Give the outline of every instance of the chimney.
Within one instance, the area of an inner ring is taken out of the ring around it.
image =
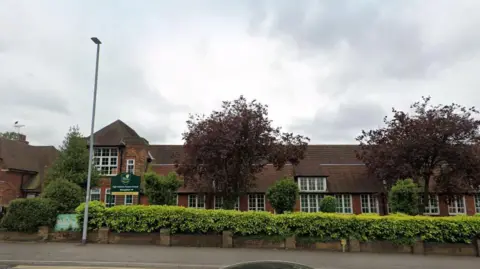
[[[28,144],[30,143],[26,140],[26,135],[22,134],[19,133],[18,136],[18,141]]]

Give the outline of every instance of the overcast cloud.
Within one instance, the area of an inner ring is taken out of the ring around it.
[[[270,118],[287,130],[309,136],[313,143],[352,143],[361,130],[377,127],[394,106],[403,110],[423,95],[431,95],[434,102],[443,103],[457,102],[470,107],[479,104],[480,62],[480,0],[428,0],[420,1],[398,0],[332,0],[328,1],[250,0],[241,1],[189,0],[98,1],[92,0],[48,1],[1,0],[0,5],[0,131],[11,131],[16,120],[26,125],[22,130],[33,144],[60,144],[69,126],[78,124],[85,134],[89,132],[96,46],[89,39],[97,35],[103,43],[101,50],[96,130],[118,119],[123,120],[152,143],[180,143],[188,113],[207,113],[219,107],[222,100],[231,100],[242,94],[251,99],[257,99],[270,106]]]

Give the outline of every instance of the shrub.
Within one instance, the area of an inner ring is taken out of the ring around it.
[[[182,184],[178,177],[176,173],[170,172],[167,176],[159,175],[153,172],[149,172],[144,174],[145,182],[145,192],[148,198],[151,205],[172,205],[176,204],[176,192]]]
[[[241,212],[229,210],[210,210],[186,208],[174,206],[120,206],[104,209],[104,215],[99,214],[91,218],[92,223],[104,223],[114,232],[157,232],[162,228],[170,228],[172,233],[219,233],[225,230],[229,230],[238,235],[252,235],[285,237],[295,235],[302,237],[313,237],[327,239],[345,239],[352,238],[364,241],[383,240],[401,244],[413,244],[419,237],[426,241],[433,242],[470,243],[473,238],[480,235],[480,218],[463,216],[453,217],[437,217],[397,215],[386,216],[370,215],[350,215],[327,213],[296,213],[276,215],[265,212]]]
[[[414,215],[418,214],[419,205],[418,207],[419,198],[418,193],[419,189],[418,185],[414,183],[412,179],[407,179],[403,180],[398,180],[395,185],[394,184],[389,193],[389,199],[388,203],[392,213],[398,212],[410,215]]]
[[[58,203],[58,209],[60,214],[67,213],[73,213],[75,209],[84,199],[84,191],[76,184],[66,180],[62,179],[56,179],[58,180],[51,181],[46,187],[42,195],[43,198],[48,198]]]
[[[297,184],[290,178],[285,178],[279,181],[278,181],[273,185],[269,188],[266,194],[267,199],[269,200],[272,206],[278,214],[282,214],[287,211],[292,211],[295,205],[297,197],[299,192]]]
[[[320,210],[321,212],[330,213],[335,213],[336,211],[336,201],[335,197],[331,196],[326,196],[321,200],[320,205]]]
[[[96,230],[102,227],[105,227],[105,212],[106,208],[105,204],[99,201],[90,201],[88,211],[88,230]],[[80,227],[82,227],[84,218],[85,202],[79,205],[75,210],[77,217],[78,222]]]
[[[0,226],[7,229],[7,230],[23,232],[36,232],[40,226],[49,226],[51,227],[55,224],[57,215],[57,203],[50,199],[42,198],[31,198],[29,199],[16,199],[10,202],[8,209],[8,211],[2,219]]]

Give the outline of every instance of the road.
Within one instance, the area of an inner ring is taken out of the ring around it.
[[[445,269],[460,268],[464,269],[479,268],[480,258],[474,257],[432,256],[420,256],[404,254],[339,253],[312,251],[245,249],[197,248],[148,246],[138,245],[114,245],[92,244],[84,246],[73,243],[0,243],[0,264],[19,265],[32,265],[93,266],[116,267],[120,266],[137,267],[153,267],[165,269],[210,269],[241,262],[259,260],[279,260],[295,262],[322,269]]]

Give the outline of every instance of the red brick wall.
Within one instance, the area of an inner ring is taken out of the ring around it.
[[[10,201],[15,199],[25,197],[21,190],[22,178],[22,173],[9,171],[0,171],[0,205],[4,205],[4,206],[8,205]],[[32,176],[28,174],[24,174],[24,181],[26,181]]]
[[[352,210],[354,214],[360,214],[362,213],[361,208],[361,199],[359,194],[352,194]]]

